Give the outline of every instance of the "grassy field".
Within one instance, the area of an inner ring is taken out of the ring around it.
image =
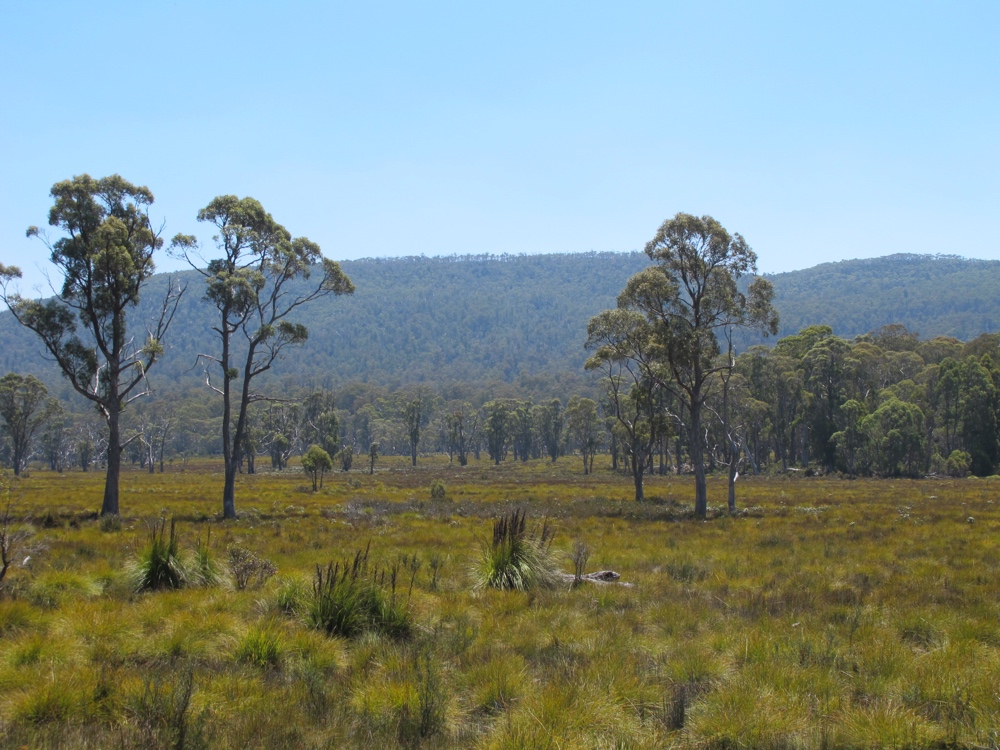
[[[104,478],[97,474],[33,472],[10,489],[18,515],[32,530],[29,566],[10,569],[0,600],[0,747],[122,748],[439,747],[522,748],[935,748],[1000,746],[1000,480],[851,481],[832,479],[740,479],[739,516],[724,515],[725,484],[710,483],[711,519],[692,520],[690,478],[650,478],[647,503],[634,504],[629,479],[603,469],[585,478],[576,459],[491,466],[485,460],[461,469],[431,456],[412,470],[403,459],[380,459],[375,475],[336,473],[317,494],[299,470],[240,478],[237,499],[240,521],[220,523],[222,466],[209,461],[170,467],[164,475],[130,471],[123,476],[121,527],[96,519]],[[569,573],[574,543],[590,547],[588,570],[613,569],[634,586],[584,584],[523,593],[473,589],[473,568],[496,517],[515,506],[555,524],[554,549]],[[381,587],[408,616],[408,632],[329,636],[309,622],[316,566],[341,561],[370,545],[370,563],[397,580]],[[173,519],[189,586],[137,593],[135,566],[160,518]],[[258,585],[268,568],[239,589],[228,568],[230,549],[273,564],[277,572]],[[217,584],[191,575],[200,546],[201,561],[223,574]],[[434,479],[447,485],[445,499],[430,498]]]

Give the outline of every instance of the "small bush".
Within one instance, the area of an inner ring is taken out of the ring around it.
[[[432,499],[439,500],[445,499],[447,494],[447,489],[445,484],[442,480],[436,479],[431,482],[430,489],[430,495]]]
[[[186,583],[186,573],[178,555],[178,544],[176,534],[175,521],[171,519],[169,537],[166,536],[166,522],[154,523],[150,532],[149,541],[138,557],[134,572],[136,590],[140,591],[167,588],[178,589]]]
[[[317,565],[308,615],[309,624],[329,634],[351,638],[368,630],[394,638],[407,638],[412,630],[408,609],[397,600],[398,565],[388,569],[368,568],[368,548],[364,552],[358,551],[353,560],[327,564],[326,568]]]
[[[970,454],[964,451],[958,450],[954,450],[948,457],[946,463],[946,471],[949,476],[961,478],[967,476],[969,473],[972,461]]]
[[[230,546],[228,550],[230,570],[233,576],[235,586],[237,590],[243,590],[249,587],[258,588],[262,585],[277,572],[276,566],[269,560],[259,557],[248,548],[236,546]]]
[[[525,591],[540,587],[551,587],[560,580],[558,570],[550,550],[554,532],[545,520],[540,528],[527,529],[525,512],[516,509],[494,522],[492,540],[480,540],[481,554],[475,572],[476,588],[490,588]]]

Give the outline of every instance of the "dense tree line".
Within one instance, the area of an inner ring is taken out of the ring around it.
[[[727,387],[720,374],[706,403],[705,431],[709,470],[725,471],[737,446],[740,472],[840,472],[847,476],[989,475],[1000,467],[1000,334],[985,334],[965,343],[948,336],[922,340],[900,325],[890,325],[850,340],[834,336],[828,326],[812,326],[771,346],[753,346],[737,355]],[[574,393],[535,400],[519,396],[515,387],[390,388],[358,381],[335,391],[291,390],[282,402],[253,404],[242,472],[258,471],[257,458],[278,471],[315,443],[335,458],[347,452],[367,457],[373,442],[381,455],[413,455],[412,404],[422,404],[416,454],[445,453],[458,465],[479,458],[496,462],[575,455],[588,471],[597,452],[611,452],[619,470],[628,471],[632,437],[614,417],[609,394],[594,399]],[[140,436],[126,447],[126,460],[151,471],[201,455],[221,455],[221,405],[207,398],[203,388],[193,388],[174,397],[138,402],[124,422],[126,433]],[[40,382],[10,373],[0,381],[14,394],[21,382],[34,383],[34,412],[11,410],[11,418],[25,424],[44,412],[46,418],[34,426],[26,456],[48,468],[93,467],[100,463],[103,446],[95,415],[49,398]],[[637,431],[645,441],[640,457],[644,471],[658,473],[690,472],[689,438],[675,400],[662,393],[647,405],[631,402],[646,424]],[[11,426],[4,421],[0,457],[12,468],[14,459]],[[729,409],[729,435],[721,415]]]

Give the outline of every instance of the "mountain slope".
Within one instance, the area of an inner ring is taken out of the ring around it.
[[[507,381],[524,383],[526,378],[582,378],[587,320],[612,305],[629,277],[649,264],[643,253],[589,253],[568,255],[425,257],[342,262],[342,267],[358,288],[353,297],[324,299],[311,304],[299,318],[310,327],[310,340],[279,365],[274,376],[306,385],[332,387],[356,379],[385,384]],[[1000,328],[1000,262],[968,260],[950,256],[895,255],[882,258],[825,264],[806,270],[772,275],[783,336],[814,324],[829,324],[839,336],[852,337],[890,323],[902,323],[925,338],[943,334],[966,340]],[[189,285],[169,338],[167,356],[151,373],[159,390],[196,384],[203,379],[203,370],[195,365],[198,353],[214,353],[218,346],[209,331],[212,309],[202,301],[202,277],[191,272],[181,275]],[[0,316],[0,372],[36,373],[63,394],[66,386],[43,357],[40,343],[5,313]],[[160,275],[153,280],[132,325],[137,332],[154,307],[167,279]]]

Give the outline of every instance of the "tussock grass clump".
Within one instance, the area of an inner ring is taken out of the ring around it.
[[[169,533],[166,537],[166,521],[154,522],[152,526],[147,544],[140,553],[134,567],[133,574],[136,591],[154,590],[164,588],[179,589],[186,583],[187,575],[179,556],[175,520],[171,519]]]
[[[224,575],[222,570],[211,553],[211,528],[208,529],[204,543],[199,536],[189,567],[192,582],[202,586],[215,586],[223,581]]]
[[[258,668],[275,668],[279,666],[284,652],[284,646],[279,634],[273,628],[266,626],[253,626],[239,639],[234,654],[236,661]]]
[[[307,619],[312,626],[327,633],[350,638],[369,631],[399,639],[409,637],[413,626],[407,606],[397,600],[398,564],[386,569],[368,565],[369,548],[363,552],[358,551],[352,559],[317,567]]]
[[[277,579],[277,585],[273,595],[264,601],[265,608],[291,617],[300,616],[307,608],[310,592],[308,580],[298,576]]]
[[[474,572],[476,589],[487,588],[522,591],[554,586],[560,579],[558,569],[550,549],[554,531],[545,520],[539,528],[527,529],[526,513],[520,509],[516,509],[494,521],[492,539],[480,541],[481,553]]]

